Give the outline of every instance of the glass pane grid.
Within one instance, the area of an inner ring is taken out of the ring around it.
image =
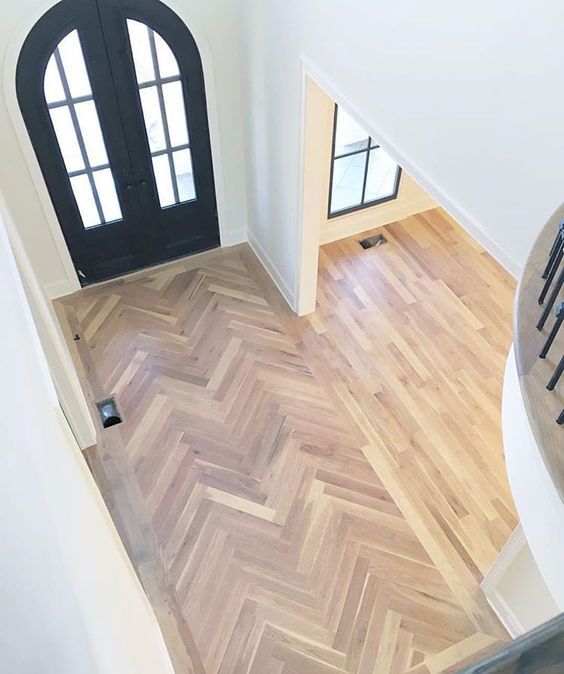
[[[360,209],[396,197],[399,185],[400,168],[386,152],[343,110],[335,105],[335,114],[329,212],[329,217]]]
[[[55,49],[49,61],[44,78],[44,87],[46,102],[73,192],[84,227],[88,228],[123,219],[112,172],[108,160],[106,148],[77,30],[75,29],[64,38]]]
[[[128,19],[127,24],[146,130],[160,205],[163,208],[197,199],[192,167],[190,141],[186,117],[186,112],[181,75],[176,58],[168,45],[161,36],[148,26],[136,20]]]

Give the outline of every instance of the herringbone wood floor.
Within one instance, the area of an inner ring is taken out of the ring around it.
[[[293,317],[247,246],[214,252],[75,294],[57,307],[68,336],[78,333],[81,341],[70,341],[89,398],[116,394],[125,422],[105,432],[89,460],[107,468],[101,487],[112,510],[127,491],[129,528],[142,524],[128,547],[142,578],[146,565],[163,565],[160,583],[168,591],[165,614],[181,613],[179,632],[192,662],[183,669],[209,674],[414,673],[451,671],[507,637],[479,592],[479,582],[517,522],[504,473],[499,424],[500,390],[505,356],[510,343],[513,283],[509,276],[441,211],[435,210],[382,228],[390,243],[365,252],[351,239],[321,248],[318,310],[308,318]],[[111,478],[116,465],[126,477],[125,489]]]

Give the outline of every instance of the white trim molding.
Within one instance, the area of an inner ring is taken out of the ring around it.
[[[521,526],[518,525],[507,541],[496,561],[484,578],[481,584],[481,588],[485,595],[488,602],[509,633],[512,638],[516,638],[526,632],[521,622],[498,589],[499,584],[513,561],[526,544],[526,541]]]
[[[221,247],[229,247],[237,245],[248,241],[248,236],[247,227],[242,227],[236,230],[220,232]]]
[[[519,523],[506,543],[495,562],[480,584],[488,602],[512,638],[516,638],[560,613],[557,606],[541,576],[528,546],[522,527]]]
[[[45,284],[45,293],[48,299],[53,300],[69,295],[77,291],[81,287],[77,288],[74,282],[72,282],[67,279],[61,279],[61,280]]]

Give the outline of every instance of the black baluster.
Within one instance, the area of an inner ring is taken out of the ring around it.
[[[564,230],[559,233],[559,243],[557,247],[555,255],[549,269],[544,286],[538,299],[538,303],[542,305],[556,273],[564,256]]]
[[[546,388],[550,391],[553,391],[557,384],[564,370],[564,357],[563,355],[560,361],[548,383]]]
[[[564,265],[560,272],[557,282],[552,290],[547,303],[545,304],[544,309],[540,318],[536,326],[539,331],[543,329],[547,319],[562,288],[564,284]]]
[[[553,262],[558,249],[558,244],[564,231],[564,219],[560,223],[558,231],[550,251],[548,260],[546,268],[544,270],[541,278],[546,279]]]
[[[552,329],[540,354],[539,353],[539,357],[544,359],[548,353],[551,347],[553,342],[557,335],[561,325],[564,320],[564,302],[561,302],[558,306],[556,312],[556,319]]]

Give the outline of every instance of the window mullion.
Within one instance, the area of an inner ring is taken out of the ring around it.
[[[359,149],[337,155],[334,156],[334,159],[338,159],[345,158],[366,152],[369,148],[368,147],[364,147],[364,148]]]
[[[76,177],[80,175],[84,175],[89,173],[89,169],[78,169],[80,170],[70,171],[68,173],[69,178]],[[91,172],[95,172],[107,169],[111,169],[110,164],[102,164],[104,165],[99,165],[92,167]]]
[[[173,75],[175,76],[170,76],[162,78],[159,76],[154,80],[145,81],[137,84],[139,89],[149,88],[158,85],[159,83],[163,85],[176,82],[181,80],[181,76],[177,75]]]
[[[93,100],[93,96],[91,95],[84,95],[76,98],[71,97],[62,101],[58,101],[51,103],[47,104],[48,109],[53,109],[67,106],[72,103],[72,104],[76,104]],[[58,66],[57,59],[55,59]],[[60,75],[60,68],[59,73]]]
[[[54,51],[55,62],[57,66],[63,89],[80,150],[85,168],[84,172],[88,177],[100,223],[105,223],[105,218],[99,196],[88,157],[84,140],[76,112],[61,57],[58,46]]]
[[[365,169],[364,172],[361,202],[362,206],[365,202],[366,187],[367,179],[369,164],[371,150],[370,149],[366,151]],[[370,137],[368,143],[370,144]]]
[[[185,144],[177,145],[170,148],[170,151],[174,151],[173,152],[186,149],[190,149],[190,144],[186,143]],[[153,157],[157,157],[168,153],[169,149],[165,149],[161,150],[157,150],[152,152],[151,155]]]

